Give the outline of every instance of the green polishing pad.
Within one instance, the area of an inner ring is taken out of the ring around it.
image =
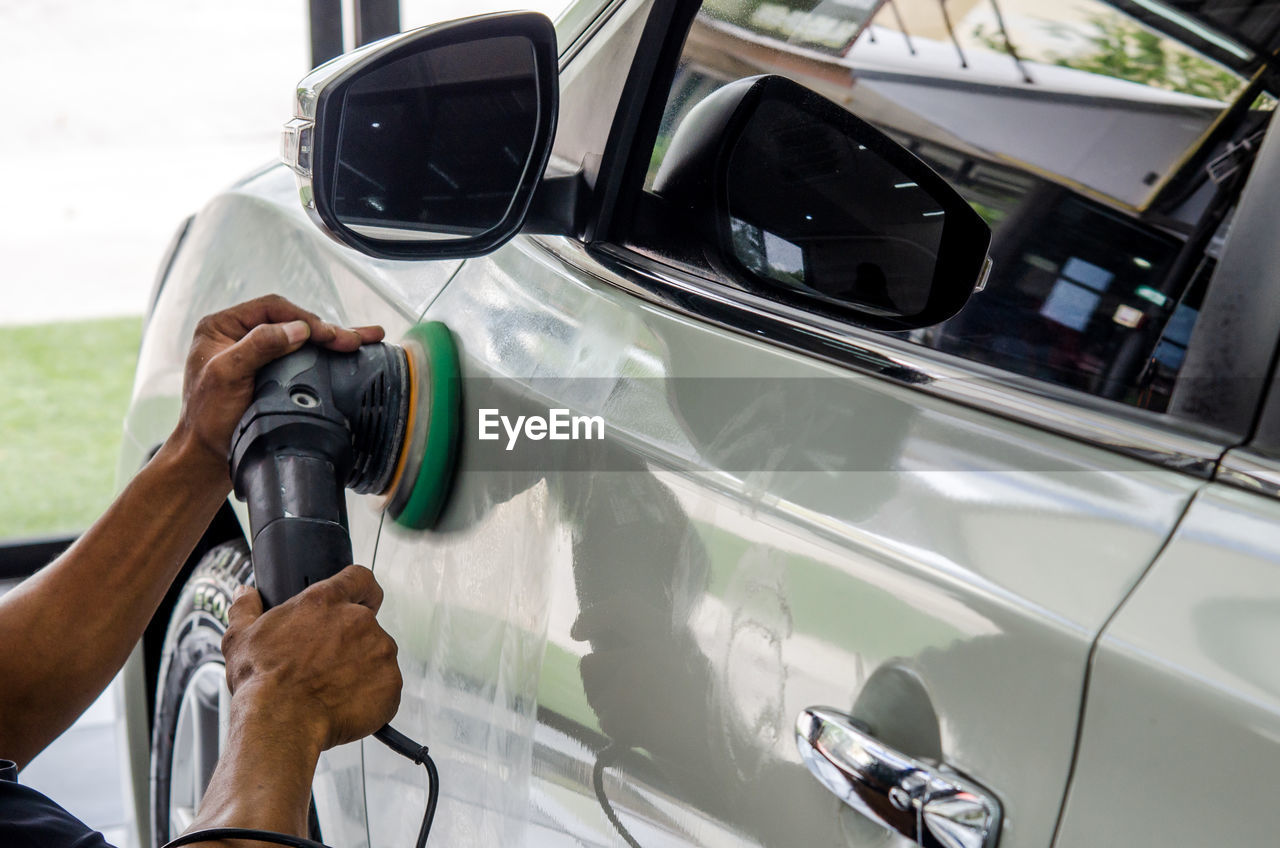
[[[415,381],[411,417],[402,459],[404,466],[392,488],[387,510],[398,524],[413,529],[430,529],[435,525],[450,490],[460,435],[461,385],[458,354],[450,330],[442,322],[426,322],[411,328],[401,343],[410,361],[411,378]]]

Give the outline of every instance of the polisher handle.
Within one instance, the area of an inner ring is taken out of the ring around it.
[[[253,536],[252,555],[256,584],[262,597],[264,609],[276,606],[314,583],[328,578],[352,563],[352,550],[347,524],[342,483],[337,480],[332,464],[322,457],[297,453],[265,453],[251,460],[241,469],[243,487],[249,494],[251,532]]]
[[[278,605],[311,585],[336,573],[353,562],[343,489],[352,468],[352,436],[340,401],[359,388],[334,392],[334,365],[339,361],[343,377],[362,357],[356,354],[338,354],[307,344],[298,350],[263,367],[255,378],[255,397],[236,428],[228,460],[236,494],[247,501],[255,579],[266,608]]]

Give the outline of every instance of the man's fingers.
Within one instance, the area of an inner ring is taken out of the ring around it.
[[[352,328],[333,327],[335,334],[331,341],[321,343],[326,347],[343,352],[355,351],[360,345],[381,341],[385,334],[382,327],[375,325]]]
[[[225,370],[223,376],[229,382],[250,381],[258,370],[272,361],[299,348],[309,336],[310,326],[300,320],[281,324],[263,324],[254,328],[240,340],[216,356]]]
[[[202,320],[200,329],[207,335],[221,336],[234,341],[240,339],[255,327],[262,324],[280,324],[300,319],[309,325],[316,336],[327,339],[331,336],[330,326],[316,315],[277,295],[269,295],[248,301],[207,316]]]
[[[320,345],[339,351],[348,352],[356,350],[366,340],[359,330],[345,328],[323,320],[313,313],[306,310],[278,295],[267,295],[230,309],[242,326],[242,332],[249,332],[254,326],[268,323],[279,324],[294,321],[304,321],[309,328],[311,340]]]
[[[260,324],[282,324],[293,321],[303,321],[310,327],[312,337],[318,342],[322,343],[331,339],[336,328],[313,313],[278,295],[273,294],[251,300],[227,310],[226,314],[240,325],[241,335],[246,334]]]
[[[260,594],[256,588],[243,587],[234,600],[228,613],[228,630],[241,630],[251,624],[263,614],[263,604]]]
[[[367,607],[376,613],[380,607],[383,599],[383,591],[375,579],[371,570],[359,565],[350,565],[328,580],[346,600]]]
[[[299,321],[304,322],[309,329],[310,339],[317,344],[343,352],[355,351],[361,345],[382,340],[384,333],[380,326],[345,328],[323,320],[315,314],[278,295],[267,295],[238,305],[206,317],[197,329],[197,335],[219,336],[234,342],[246,337],[258,326],[272,324],[286,324]]]

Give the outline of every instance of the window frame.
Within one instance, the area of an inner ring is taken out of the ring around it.
[[[562,24],[567,24],[571,13],[575,13],[580,9],[590,9],[590,14],[583,17],[572,29],[572,36],[567,43],[560,43],[558,47],[559,69],[563,70],[576,56],[582,48],[603,26],[626,0],[572,0],[554,21],[558,40],[561,36],[559,29]]]

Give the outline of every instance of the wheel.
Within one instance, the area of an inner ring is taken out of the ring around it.
[[[226,739],[229,716],[230,698],[221,646],[236,588],[254,583],[249,548],[241,538],[212,547],[205,553],[187,581],[175,605],[164,639],[156,693],[156,709],[153,726],[151,770],[151,813],[155,845],[161,845],[181,834],[193,820]],[[310,814],[310,838],[321,839],[313,804]]]

